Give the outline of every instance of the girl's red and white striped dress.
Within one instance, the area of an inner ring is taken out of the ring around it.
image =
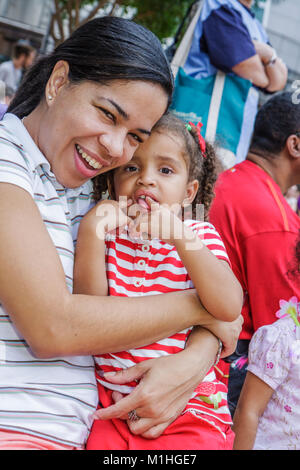
[[[106,267],[109,289],[109,295],[130,297],[152,295],[193,288],[193,284],[174,246],[157,239],[151,240],[134,240],[129,238],[129,234],[125,233],[118,237],[108,236],[106,240]],[[147,359],[156,358],[176,353],[184,349],[191,327],[155,343],[126,351],[95,356],[97,383],[111,390],[117,390],[124,394],[129,394],[136,385],[136,382],[122,385],[111,384],[104,379],[103,373],[127,368]],[[211,368],[201,384],[196,389],[190,399],[183,413],[191,413],[200,418],[209,422],[219,429],[218,423],[231,424],[231,418],[227,403],[227,388],[225,384],[217,380],[214,368]],[[229,262],[228,256],[220,236],[211,223],[190,220],[183,222],[196,232],[203,242],[219,259]]]

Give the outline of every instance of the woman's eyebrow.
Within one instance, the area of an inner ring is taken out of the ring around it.
[[[138,128],[137,130],[140,132],[149,136],[151,135],[151,131],[150,131],[143,129]]]
[[[107,100],[109,102],[114,106],[117,111],[123,118],[127,120],[129,119],[129,115],[113,100],[108,98],[104,98],[103,96],[103,99]]]
[[[129,115],[120,107],[118,103],[117,103],[113,100],[109,98],[101,97],[112,104],[120,115],[125,119],[127,120],[129,119]],[[152,134],[151,133],[151,130],[147,130],[138,128],[137,130],[142,133],[148,135]]]

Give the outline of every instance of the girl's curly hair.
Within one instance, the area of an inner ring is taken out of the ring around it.
[[[293,248],[293,255],[291,259],[290,266],[291,266],[289,270],[287,271],[287,275],[289,279],[299,278],[300,272],[300,230],[298,230],[298,235],[295,246]]]
[[[214,187],[218,174],[218,160],[213,146],[207,142],[204,156],[201,150],[198,137],[197,132],[193,127],[189,130],[184,122],[169,111],[161,118],[153,128],[151,132],[167,133],[179,138],[182,143],[182,153],[186,163],[188,171],[188,182],[197,179],[199,183],[199,188],[195,198],[192,204],[192,217],[196,218],[197,213],[196,208],[203,204],[204,212],[204,220],[208,220],[208,214],[214,195]],[[113,170],[93,179],[94,195],[95,202],[103,199],[103,194],[109,190],[113,197]]]

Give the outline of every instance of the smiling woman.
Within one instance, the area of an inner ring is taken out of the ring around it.
[[[73,294],[73,261],[79,223],[92,204],[92,178],[129,161],[139,143],[147,138],[152,128],[166,110],[172,94],[173,82],[171,71],[158,40],[151,32],[128,20],[108,17],[95,19],[81,27],[49,55],[39,59],[26,75],[0,126],[0,299],[0,333],[5,359],[1,364],[0,411],[0,448],[82,448],[91,427],[92,414],[98,403],[92,355],[139,346],[153,341],[195,324],[203,324],[215,331],[232,353],[236,342],[230,325],[215,323],[201,305],[195,292],[173,293],[147,299],[120,299],[102,296]],[[201,381],[214,359],[217,348],[217,339],[205,329],[201,331],[202,343],[191,341],[185,352],[185,362],[181,364],[180,353],[174,362],[181,375],[180,386],[170,380],[170,362],[154,362],[143,374],[143,385],[134,403],[119,404],[122,416],[140,405],[139,414],[148,419],[142,420],[140,433],[173,419],[197,383]],[[151,392],[153,381],[147,380],[150,373],[159,383],[155,396]],[[164,414],[154,406],[157,402],[163,407]]]
[[[129,21],[111,18],[92,21],[75,31],[72,36],[48,56],[42,58],[32,67],[8,110],[20,118],[24,118],[24,124],[42,152],[47,158],[58,181],[68,187],[77,187],[100,172],[123,163],[132,156],[139,142],[150,133],[152,127],[167,108],[171,98],[173,82],[169,67],[158,40],[151,32]],[[56,171],[55,165],[60,166]],[[69,165],[73,166],[69,172]]]
[[[46,156],[57,179],[61,184],[69,188],[77,187],[101,173],[113,168],[130,160],[139,143],[148,137],[153,126],[159,116],[163,114],[167,106],[167,95],[160,85],[140,80],[136,81],[114,80],[109,86],[87,81],[74,84],[69,82],[69,64],[65,61],[59,61],[55,66],[46,86],[46,99],[28,116],[23,118],[23,123],[44,155]]]

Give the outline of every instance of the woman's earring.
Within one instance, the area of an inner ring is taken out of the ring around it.
[[[48,99],[51,100],[54,98],[50,95],[48,95]]]

